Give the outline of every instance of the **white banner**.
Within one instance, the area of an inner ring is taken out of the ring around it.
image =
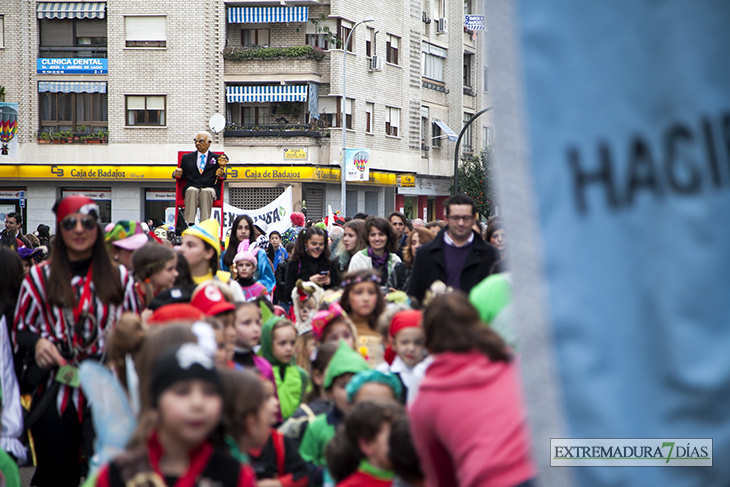
[[[222,223],[224,236],[226,235],[236,217],[241,214],[246,214],[250,216],[254,222],[261,220],[266,221],[268,228],[267,233],[276,230],[282,233],[291,227],[291,223],[290,216],[293,210],[292,189],[290,185],[282,194],[272,202],[261,208],[253,210],[243,210],[233,206],[224,203],[224,217]],[[174,207],[166,208],[166,223],[174,223]],[[213,208],[211,216],[221,222],[220,208]]]

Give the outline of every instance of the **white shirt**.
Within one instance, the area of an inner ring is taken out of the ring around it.
[[[388,363],[384,362],[378,365],[375,370],[386,373],[399,374],[401,380],[407,389],[407,404],[411,405],[417,394],[422,380],[425,374],[425,370],[431,361],[427,358],[417,364],[412,368],[407,365],[399,356],[396,356],[392,364],[388,365]],[[425,363],[426,361],[426,365],[420,365]]]
[[[471,232],[469,237],[465,243],[461,245],[457,245],[451,237],[448,232],[444,232],[444,242],[448,245],[459,248],[468,245],[472,243],[474,239],[474,232]]]

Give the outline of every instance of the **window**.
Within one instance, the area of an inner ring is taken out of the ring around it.
[[[462,152],[469,154],[473,153],[472,138],[472,125],[469,126],[464,133],[461,143],[462,148]],[[463,125],[465,126],[472,118],[473,114],[467,113],[463,113]]]
[[[428,132],[429,124],[429,108],[425,106],[421,106],[421,146],[422,150],[428,150],[428,144],[429,136]]]
[[[269,29],[241,29],[241,46],[245,47],[254,46],[268,46],[270,37]]]
[[[483,85],[484,83],[484,92],[488,92],[489,91],[488,86],[488,69],[486,66],[484,69]]]
[[[472,0],[464,0],[464,15],[470,15],[472,12]]]
[[[166,96],[157,95],[155,96],[138,96],[126,95],[127,126],[165,126]]]
[[[346,129],[353,130],[353,113],[354,99],[347,98],[345,104],[345,109],[346,117],[345,121],[346,125]]]
[[[437,148],[441,147],[442,133],[441,128],[434,122],[432,125],[432,143],[431,145],[436,148]]]
[[[0,15],[0,48],[4,48],[4,15]]]
[[[107,32],[106,19],[39,19],[40,57],[67,57],[71,58],[92,57],[107,57]]]
[[[75,132],[82,132],[81,126],[85,127],[84,133],[92,133],[108,127],[107,93],[63,93],[39,92],[40,107],[41,131],[48,132],[70,131]]]
[[[375,29],[367,26],[366,43],[366,57],[370,58],[374,55],[375,37]]]
[[[271,106],[243,106],[241,112],[241,122],[244,127],[254,127],[270,125]]]
[[[373,133],[374,103],[366,102],[366,133]]]
[[[387,37],[386,46],[386,62],[393,64],[399,64],[398,59],[398,55],[400,40],[400,38],[389,34]]]
[[[463,87],[472,87],[472,67],[473,63],[474,55],[469,53],[464,53],[463,72]]]
[[[431,44],[423,43],[422,53],[423,59],[423,77],[440,82],[444,82],[444,67],[447,54],[447,50]]]
[[[386,135],[397,137],[400,118],[400,109],[386,106],[385,131]]]
[[[125,19],[125,31],[126,47],[166,48],[166,16],[127,16]]]
[[[486,149],[492,145],[492,131],[491,127],[489,127],[485,126],[484,128],[483,126],[483,148]]]
[[[319,102],[319,111],[320,119],[324,124],[325,127],[340,127],[341,109],[340,98],[332,96],[326,96],[322,97],[319,97],[318,104]]]
[[[306,44],[315,47],[325,50],[329,49],[328,37],[327,34],[319,33],[321,34],[306,34]]]
[[[435,9],[436,9],[434,17],[438,19],[439,18],[445,17],[446,5],[446,0],[436,0],[435,5]]]
[[[339,34],[340,48],[344,48],[344,44],[347,40],[349,33],[352,31],[353,23],[342,19],[338,19],[338,30]],[[353,52],[354,36],[351,36],[347,48],[347,52]]]

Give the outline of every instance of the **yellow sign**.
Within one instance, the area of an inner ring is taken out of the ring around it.
[[[77,165],[0,165],[0,178],[15,179],[78,180],[91,181],[126,180],[149,181],[173,181],[172,173],[176,167],[169,165],[133,166]],[[226,165],[227,181],[317,182],[328,183],[340,183],[340,169],[336,167],[296,166],[236,166]],[[371,170],[369,181],[363,183],[384,186],[397,186],[397,174]]]
[[[112,166],[90,165],[75,166],[67,165],[14,165],[12,166],[1,166],[0,171],[0,177],[6,178],[29,179],[53,179],[100,180],[171,180],[174,167],[168,166]]]
[[[399,176],[400,183],[399,186],[402,187],[415,187],[415,175],[413,174],[403,174]]]
[[[288,148],[284,148],[284,160],[307,160],[307,148],[297,149]]]

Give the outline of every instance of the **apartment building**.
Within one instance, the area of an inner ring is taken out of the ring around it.
[[[0,85],[5,88],[5,102],[18,103],[18,150],[14,157],[0,156],[0,211],[22,211],[28,229],[54,220],[50,209],[58,196],[84,192],[99,202],[104,220],[165,218],[174,202],[174,182],[170,176],[181,152],[194,150],[192,135],[207,128],[209,118],[217,112],[227,117],[226,129],[214,136],[213,151],[226,151],[231,161],[225,188],[226,202],[241,209],[254,209],[273,201],[288,185],[294,188],[295,210],[306,204],[309,216],[321,217],[329,204],[340,209],[340,157],[343,125],[348,149],[370,149],[370,174],[366,180],[347,184],[347,215],[363,212],[383,215],[394,209],[403,209],[410,217],[435,218],[442,215],[440,201],[448,195],[453,169],[454,143],[445,136],[446,126],[458,133],[467,118],[489,104],[483,34],[464,30],[464,14],[480,12],[476,0],[316,1],[112,0],[97,2],[45,2],[33,0],[6,0],[0,3]],[[462,150],[474,152],[491,141],[491,122],[487,112],[462,140]],[[343,56],[346,60],[346,101],[342,110]],[[344,39],[352,31],[351,42],[345,47]],[[353,27],[371,15],[372,21]]]

